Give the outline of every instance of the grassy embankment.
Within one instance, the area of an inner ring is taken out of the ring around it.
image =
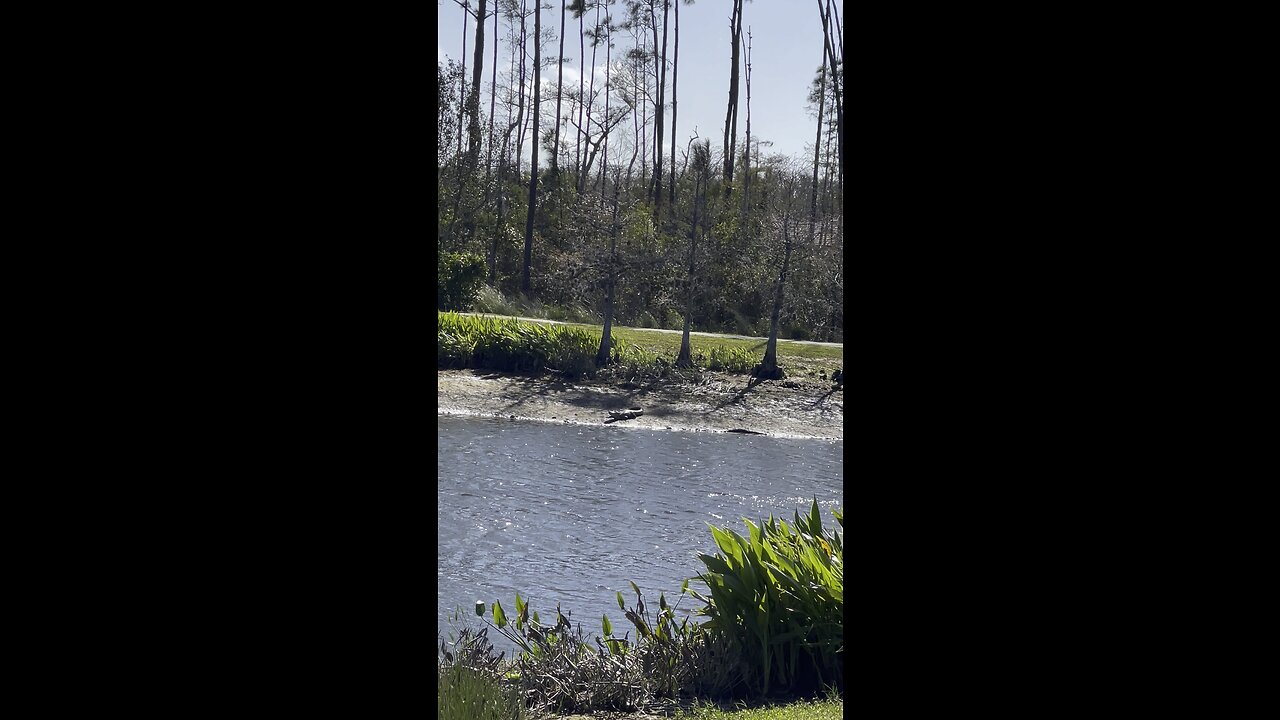
[[[438,311],[438,367],[443,368],[482,368],[521,372],[551,370],[573,376],[592,375],[596,372],[594,359],[603,330],[602,326],[496,317],[474,317]],[[681,334],[640,328],[614,327],[611,332],[613,343],[613,375],[629,377],[667,374],[679,354]],[[719,336],[712,337],[695,335],[689,339],[694,362],[699,370],[746,374],[762,359],[766,341]],[[778,340],[778,362],[792,377],[824,379],[843,366],[843,347],[805,344],[786,340]]]

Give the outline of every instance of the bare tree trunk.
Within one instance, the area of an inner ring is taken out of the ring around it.
[[[462,44],[462,70],[460,77],[459,111],[458,128],[458,157],[463,158],[462,142],[463,132],[465,126],[464,119],[464,115],[467,107],[466,78],[466,70],[467,24],[469,17],[469,13],[465,5],[463,14],[464,22]]]
[[[698,176],[695,180],[695,191],[690,236],[689,265],[686,280],[686,297],[681,346],[675,365],[681,368],[689,368],[693,366],[690,338],[693,297],[693,289],[697,238],[698,208],[703,190],[701,183],[702,178]]]
[[[743,208],[742,227],[745,232],[749,209],[749,194],[751,177],[750,162],[751,146],[750,142],[751,114],[751,30],[748,26],[748,42],[745,60],[746,110],[746,123],[743,186]]]
[[[822,19],[824,34],[824,49],[832,76],[833,91],[836,99],[837,127],[837,153],[839,157],[839,163],[841,179],[843,174],[843,111],[840,84],[840,76],[837,70],[837,60],[834,53],[829,32],[829,15],[831,11],[831,2],[827,0],[827,7],[825,11],[822,6],[822,0],[818,0],[820,12]]]
[[[490,184],[492,172],[494,143],[494,121],[496,106],[496,80],[498,53],[498,29],[499,11],[495,4],[493,12],[494,21],[493,38],[493,56],[491,82],[491,100],[488,131],[488,144],[486,164],[485,191],[485,198],[486,204],[491,198]]]
[[[699,145],[697,150],[693,150],[692,154],[696,155],[693,164],[695,183],[690,232],[689,264],[686,279],[686,291],[684,319],[681,346],[676,362],[677,367],[685,368],[692,367],[690,337],[698,225],[700,208],[704,201],[710,176],[709,169],[710,161],[709,140],[703,145]]]
[[[497,288],[497,256],[502,228],[506,218],[505,214],[507,202],[504,182],[505,178],[505,171],[509,164],[511,130],[514,126],[512,115],[512,107],[509,94],[507,100],[507,129],[504,135],[501,152],[498,159],[497,178],[497,217],[493,232],[490,256],[490,274],[489,283],[491,287]],[[512,52],[509,70],[511,78],[515,78],[516,43],[515,32],[515,17],[509,14],[509,36]],[[496,83],[496,63],[495,61],[494,78]],[[497,50],[496,33],[495,34],[495,54]],[[497,22],[495,17],[495,28]]]
[[[662,43],[662,50],[656,73],[658,80],[656,111],[656,122],[653,188],[653,196],[655,204],[654,217],[655,224],[659,221],[661,204],[664,124],[665,106],[665,89],[668,36],[668,25],[667,20],[671,3],[667,0],[664,3],[664,13]],[[657,47],[656,28],[656,17],[654,17],[655,27],[655,52]]]
[[[680,0],[676,0],[675,11],[674,51],[672,63],[672,118],[670,130],[671,149],[669,195],[669,213],[674,221],[675,208],[676,164],[677,90],[678,70],[679,36],[679,12]]]
[[[594,104],[594,89],[595,69],[598,47],[598,36],[600,21],[600,8],[598,3],[595,8],[596,12],[594,30],[597,34],[597,38],[593,40],[592,65],[592,73],[588,84],[587,101],[584,133],[586,142],[590,145],[590,129],[592,122],[591,112]],[[579,194],[586,191],[586,186],[589,175],[589,166],[583,166],[579,171],[577,190]]]
[[[726,199],[730,197],[731,191],[736,148],[736,122],[738,98],[740,29],[741,9],[742,0],[734,0],[731,18],[731,72],[729,94],[725,123],[723,148],[724,160],[724,195]]]
[[[517,116],[516,167],[518,177],[520,170],[519,162],[522,157],[525,121],[525,62],[527,55],[527,43],[526,18],[524,11],[526,3],[522,1],[521,6],[519,51],[520,55],[519,70],[519,87],[518,91],[519,107]],[[536,5],[542,0],[535,0]]]
[[[647,114],[647,103],[641,103],[639,107],[646,108],[642,113],[641,120],[641,185],[647,190],[649,186],[648,172],[649,138],[648,132],[649,118]],[[642,60],[640,64],[645,97],[648,97],[649,90],[647,77]],[[643,48],[647,53],[648,38],[646,36]]]
[[[828,6],[831,10],[831,14],[834,21],[836,36],[838,40],[838,47],[839,57],[843,59],[843,35],[839,15],[838,7],[832,7],[829,2]]]
[[[641,67],[639,62],[633,62],[633,95],[635,103],[632,112],[634,135],[633,152],[626,175],[626,185],[629,192],[632,184],[633,171],[636,158],[641,149],[640,114],[635,111],[644,107],[640,97],[639,84]],[[639,52],[639,33],[633,32],[633,36],[636,40],[635,49]]]
[[[611,344],[611,331],[614,312],[617,262],[618,208],[619,178],[615,177],[615,181],[610,238],[610,250],[608,264],[608,276],[605,315],[601,343],[595,361],[596,367],[601,367],[609,363]]]
[[[612,27],[606,14],[606,72],[604,92],[606,100],[605,107],[605,124],[609,121],[611,86],[611,67]],[[604,139],[604,152],[599,177],[601,200],[605,200],[608,154],[609,154],[608,133],[606,132]]]
[[[479,116],[479,100],[483,63],[484,59],[483,55],[485,38],[484,27],[485,12],[487,0],[478,0],[477,22],[475,36],[474,62],[471,93],[468,102],[468,111],[471,115],[471,121],[469,127],[469,140],[468,153],[470,166],[474,167],[478,157],[481,135]]]
[[[537,142],[540,112],[540,42],[540,14],[541,0],[535,0],[535,51],[534,55],[533,144],[528,211],[526,223],[522,283],[522,290],[527,298],[531,291],[531,260],[534,220],[537,198],[538,166],[539,147]]]
[[[783,302],[784,287],[789,267],[789,262],[792,252],[792,245],[789,230],[790,211],[794,189],[794,179],[787,182],[784,199],[784,215],[782,225],[784,244],[784,259],[775,289],[775,295],[771,315],[770,329],[764,357],[761,364],[754,369],[752,373],[756,380],[781,379],[786,377],[785,373],[777,364],[777,340],[779,328],[780,313]]]
[[[820,75],[820,93],[818,107],[817,134],[815,138],[814,158],[813,163],[809,235],[808,240],[812,248],[813,244],[817,218],[818,180],[818,170],[821,145],[823,116],[825,105],[826,67],[824,63]]]
[[[575,12],[578,16],[580,27],[580,72],[578,104],[578,121],[577,126],[578,132],[575,147],[576,151],[575,160],[575,172],[579,174],[579,178],[575,178],[575,189],[579,188],[579,180],[582,167],[582,157],[583,127],[584,120],[583,115],[585,100],[585,5],[584,10],[579,14]]]
[[[554,137],[554,149],[551,160],[553,171],[558,171],[558,155],[560,147],[560,134],[562,103],[563,58],[566,11],[567,2],[562,0],[560,36],[559,41],[558,69],[557,74],[557,92],[556,119]]]

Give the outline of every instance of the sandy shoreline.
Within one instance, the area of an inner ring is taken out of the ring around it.
[[[609,426],[711,432],[746,431],[781,437],[843,439],[843,389],[831,393],[831,383],[810,377],[766,382],[748,388],[748,376],[706,372],[701,383],[671,381],[641,382],[570,381],[551,376],[533,377],[478,370],[439,370],[438,375],[438,414],[496,417],[602,426],[614,411],[624,411],[637,406],[644,410],[640,416],[615,422]]]

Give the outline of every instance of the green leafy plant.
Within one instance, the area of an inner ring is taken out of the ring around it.
[[[708,587],[710,597],[695,595],[707,603],[702,612],[708,619],[702,627],[730,638],[743,653],[752,672],[751,685],[758,692],[813,692],[829,684],[843,689],[842,665],[843,639],[843,551],[840,531],[824,529],[816,500],[805,517],[796,512],[793,526],[773,518],[758,524],[746,519],[747,536],[711,526],[718,553],[698,556],[707,569],[697,578]],[[833,513],[838,524],[843,528],[843,512]]]

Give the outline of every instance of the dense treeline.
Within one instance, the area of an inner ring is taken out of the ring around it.
[[[762,29],[751,30],[751,7],[733,0],[729,28],[681,27],[675,0],[578,0],[542,5],[536,0],[467,0],[464,65],[451,60],[438,68],[438,251],[444,262],[475,272],[475,258],[484,263],[482,302],[556,308],[567,317],[634,326],[764,335],[775,325],[781,338],[843,340],[842,58],[836,11],[817,0],[829,36],[813,38],[814,80],[809,99],[811,154],[799,159],[770,153],[771,141],[751,133],[751,103],[770,102],[770,88],[751,87],[751,50],[771,41]],[[732,77],[726,77],[726,126],[693,130],[678,123],[679,78],[699,69],[679,67],[680,33],[730,42],[733,53]],[[441,293],[458,309],[474,302],[475,293]],[[739,113],[745,120],[746,137],[738,135]]]

